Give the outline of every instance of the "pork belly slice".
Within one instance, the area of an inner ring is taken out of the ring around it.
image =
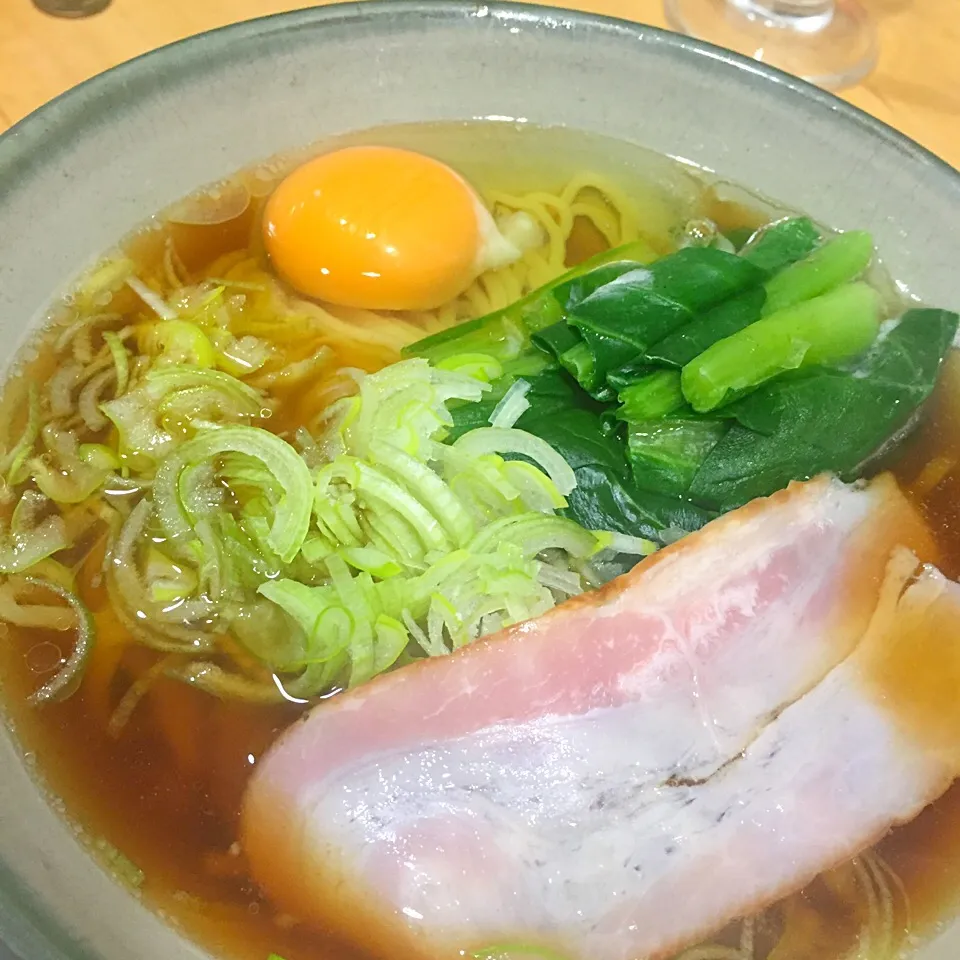
[[[934,559],[929,533],[888,476],[861,488],[821,477],[740,509],[661,552],[612,584],[450,656],[414,664],[317,707],[279,741],[258,765],[245,800],[241,834],[254,874],[283,909],[385,956],[452,958],[501,942],[540,944],[576,960],[626,960],[665,956],[787,893],[866,846],[894,824],[911,818],[948,786],[955,767],[941,712],[931,717],[897,686],[902,669],[925,670],[946,642],[960,644],[957,589],[928,569],[903,592],[919,559]],[[940,637],[928,643],[921,625],[936,614]]]

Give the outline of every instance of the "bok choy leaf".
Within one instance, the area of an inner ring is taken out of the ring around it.
[[[935,387],[940,365],[957,331],[958,314],[936,309],[917,309],[906,312],[897,326],[877,344],[862,365],[850,370],[821,370],[804,377],[771,383],[731,406],[727,413],[737,421],[708,455],[689,488],[691,496],[713,509],[728,510],[781,488],[792,480],[806,479],[827,470],[849,480],[857,476],[862,465],[907,424]]]

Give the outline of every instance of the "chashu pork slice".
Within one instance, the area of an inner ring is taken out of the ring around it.
[[[381,956],[452,960],[500,943],[538,945],[576,960],[630,960],[666,956],[805,884],[817,873],[850,857],[943,793],[955,772],[950,711],[918,706],[928,696],[897,685],[928,668],[951,642],[960,651],[959,589],[917,562],[934,560],[929,533],[888,475],[861,488],[821,477],[742,508],[657,554],[609,585],[448,657],[419,662],[320,705],[287,732],[258,765],[245,799],[241,834],[253,872],[277,903],[294,915],[350,939]],[[960,682],[959,666],[946,686]]]

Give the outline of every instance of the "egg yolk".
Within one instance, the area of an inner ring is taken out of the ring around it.
[[[267,251],[277,272],[302,293],[334,304],[367,309],[403,310],[432,309],[459,295],[476,278],[483,241],[476,195],[458,174],[437,160],[403,149],[369,146],[345,148],[317,157],[291,172],[272,193],[265,208],[264,229]]]

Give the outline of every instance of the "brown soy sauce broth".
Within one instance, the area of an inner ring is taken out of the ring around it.
[[[132,683],[155,664],[159,655],[134,644],[123,644],[124,634],[91,562],[78,574],[79,593],[96,616],[99,642],[88,672],[112,677],[104,695],[85,682],[71,699],[37,710],[26,705],[27,695],[44,681],[70,638],[54,632],[3,627],[0,659],[7,715],[41,782],[96,850],[104,840],[142,871],[141,899],[215,954],[239,960],[264,960],[272,952],[290,960],[353,957],[354,950],[275,911],[248,875],[236,836],[243,789],[262,754],[303,709],[295,705],[263,706],[222,701],[174,680],[157,680],[117,737],[108,732],[110,716]],[[337,142],[375,142],[419,148],[453,164],[482,191],[559,187],[578,170],[592,168],[633,197],[655,248],[667,253],[677,231],[689,217],[711,218],[722,229],[753,228],[783,212],[741,190],[705,180],[683,166],[630,145],[590,135],[505,124],[398,125]],[[263,260],[258,225],[265,196],[283,173],[311,151],[261,164],[186,202],[129,239],[124,248],[145,269],[160,269],[169,237],[185,267],[198,276],[216,259],[239,249]],[[940,541],[944,573],[960,577],[960,401],[960,360],[952,357],[944,380],[917,430],[889,464],[926,514]],[[955,788],[912,823],[889,836],[877,849],[904,883],[914,931],[929,930],[960,891],[960,788]],[[844,955],[856,938],[857,920],[823,882],[819,882],[758,918],[753,931],[756,958],[767,957],[792,914],[809,917],[809,936],[798,952],[781,952],[774,960],[827,960]],[[602,249],[603,241],[586,220],[576,225],[567,250],[570,266]],[[53,373],[52,352],[41,342],[35,357],[21,369],[25,375],[44,382]],[[296,426],[297,396],[284,397],[276,416],[287,427]],[[734,947],[742,941],[741,925],[734,925],[714,941]],[[364,366],[361,358],[340,355],[341,364]],[[899,936],[908,922],[901,910],[896,917]],[[120,301],[110,309],[133,309]],[[509,169],[497,157],[511,156]]]

